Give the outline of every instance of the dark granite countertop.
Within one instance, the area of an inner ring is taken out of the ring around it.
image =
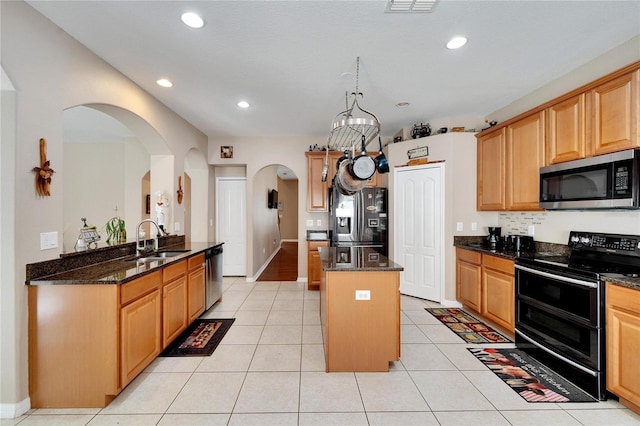
[[[162,247],[159,251],[185,251],[175,256],[164,259],[145,262],[137,262],[134,254],[61,272],[50,275],[41,276],[27,281],[27,285],[75,285],[98,284],[123,284],[157,270],[171,263],[186,259],[203,252],[209,248],[221,245],[224,243],[212,242],[210,243],[183,243]]]
[[[563,256],[569,256],[570,250],[566,245],[550,243],[536,242],[536,252],[519,252],[499,250],[491,250],[488,246],[483,243],[485,237],[454,237],[454,246],[464,249],[513,260],[518,257],[549,259],[550,257]],[[640,277],[631,277],[618,274],[603,274],[604,280],[608,282],[622,286],[640,290]]]
[[[319,252],[322,265],[324,271],[402,271],[404,268],[371,248],[365,247],[320,247]]]

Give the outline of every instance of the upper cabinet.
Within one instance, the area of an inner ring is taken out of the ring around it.
[[[506,206],[505,198],[506,148],[506,129],[502,128],[494,132],[490,133],[478,138],[477,155],[477,210],[504,210]]]
[[[547,108],[546,112],[547,126],[547,165],[583,158],[586,156],[586,95],[582,93],[567,100]]]
[[[328,205],[327,194],[328,182],[326,181],[322,182],[322,172],[325,161],[325,152],[307,152],[308,172],[307,210],[316,212],[323,211],[328,211]],[[331,179],[327,177],[327,180]]]
[[[506,210],[539,210],[539,170],[544,164],[545,133],[544,120],[544,112],[540,112],[520,120],[507,126],[506,135],[506,157],[507,161],[506,172]]]
[[[639,117],[639,87],[640,71],[636,70],[635,72],[629,73],[601,85],[591,90],[590,94],[591,106],[591,136],[593,147],[593,154],[598,155],[627,149],[640,147],[640,141],[638,137]]]
[[[640,147],[640,61],[624,68],[535,108],[501,124],[478,134],[477,209],[490,211],[513,210],[519,211],[540,210],[538,205],[539,191],[539,168],[547,165]]]

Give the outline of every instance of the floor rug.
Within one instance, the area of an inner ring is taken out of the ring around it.
[[[461,309],[455,308],[424,308],[430,313],[464,340],[469,343],[511,343],[512,341],[491,327]]]
[[[469,351],[523,398],[528,402],[596,402],[594,398],[530,356],[518,349],[510,349],[468,348]]]
[[[163,357],[200,356],[210,356],[214,351],[235,320],[236,319],[197,319],[173,342],[159,355]]]

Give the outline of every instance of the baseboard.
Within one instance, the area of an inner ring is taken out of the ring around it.
[[[301,283],[305,283],[308,282],[308,278],[306,277],[298,277],[297,280],[297,282]]]
[[[10,419],[17,418],[28,412],[31,407],[30,403],[30,399],[28,396],[27,398],[17,403],[13,404],[8,404],[4,403],[0,404],[0,419]]]
[[[444,299],[440,302],[443,306],[447,307],[454,308],[462,308],[462,304],[456,300],[450,300]]]
[[[252,281],[257,281],[257,280],[262,273],[267,268],[269,264],[280,250],[282,245],[278,245],[278,246],[270,256],[263,264],[259,270],[253,276],[251,280]]]

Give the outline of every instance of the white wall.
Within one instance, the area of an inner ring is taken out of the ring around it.
[[[257,279],[257,274],[272,256],[280,246],[280,242],[281,238],[277,224],[277,209],[268,209],[268,192],[273,189],[277,189],[277,166],[269,166],[260,170],[253,178],[252,193],[252,239],[254,243],[253,260],[253,269],[247,271],[247,275]]]
[[[185,154],[190,149],[196,149],[203,153],[207,150],[207,137],[192,126],[23,2],[2,2],[0,4],[0,34],[2,42],[2,67],[15,88],[15,120],[3,110],[2,119],[3,128],[2,139],[1,176],[5,185],[5,172],[13,171],[10,177],[14,184],[8,192],[2,191],[2,211],[12,209],[16,219],[6,227],[4,220],[12,217],[3,215],[2,252],[2,324],[0,341],[5,342],[0,349],[0,369],[2,376],[0,383],[0,416],[6,417],[22,413],[29,405],[28,392],[27,307],[25,279],[25,264],[51,259],[58,256],[62,250],[65,158],[63,151],[63,110],[77,105],[96,104],[112,105],[132,112],[149,124],[162,139],[174,158],[169,187],[172,195],[177,189],[177,175],[182,174]],[[48,145],[47,155],[55,172],[53,178],[50,197],[36,196],[33,173],[29,171],[39,163],[39,138],[46,138]],[[41,251],[39,245],[41,232],[57,232],[59,236],[59,248]],[[5,134],[5,122],[15,124],[14,134]],[[20,230],[19,237],[7,232],[8,227]],[[5,259],[15,259],[9,265],[5,265]],[[3,106],[6,98],[3,90]]]

